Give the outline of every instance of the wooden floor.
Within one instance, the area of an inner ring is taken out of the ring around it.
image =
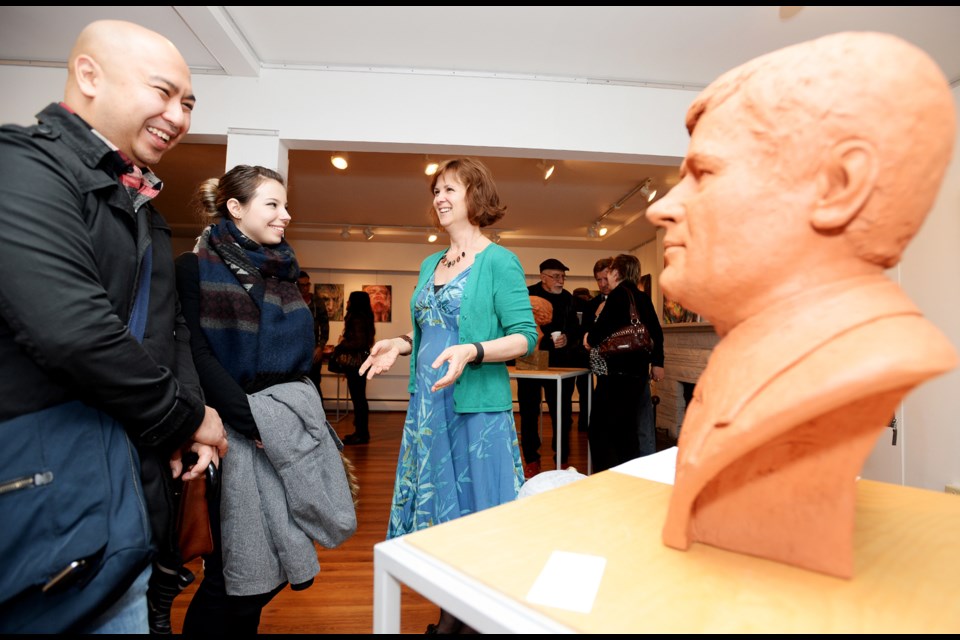
[[[400,412],[372,412],[370,418],[371,441],[368,445],[350,446],[345,449],[355,466],[360,486],[357,533],[339,548],[331,550],[317,547],[321,570],[312,587],[304,591],[283,590],[264,610],[260,626],[260,633],[312,633],[317,634],[372,633],[373,624],[373,545],[385,539],[404,415]],[[404,585],[401,603],[401,633],[422,634],[429,623],[436,622],[440,609]],[[202,567],[199,560],[188,565],[198,579],[175,600],[173,611],[173,630],[178,634],[182,629],[183,616],[202,574]],[[586,474],[587,432],[578,432],[576,417],[571,432],[569,463]],[[540,452],[543,471],[556,468],[550,444],[551,426],[546,419]],[[341,437],[353,431],[351,413],[334,426]]]

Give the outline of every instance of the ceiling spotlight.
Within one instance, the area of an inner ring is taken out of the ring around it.
[[[345,170],[348,166],[348,162],[346,154],[339,152],[335,152],[331,157],[331,164],[336,168],[340,170]]]
[[[369,226],[368,226],[364,228],[363,233],[365,237],[367,240],[371,240],[374,236],[374,232],[373,232],[371,227]]]
[[[598,237],[598,223],[594,223],[589,226],[587,233],[587,237],[594,238]]]
[[[536,166],[543,171],[543,177],[544,181],[548,181],[553,174],[555,170],[555,164],[549,162],[545,160],[541,160]]]
[[[429,159],[428,156],[427,161],[424,173],[428,176],[433,176],[439,168],[439,164],[436,162]]]
[[[428,242],[432,243],[436,241],[438,237],[436,233],[430,233],[428,236]]]
[[[647,202],[649,203],[653,201],[657,194],[657,190],[655,188],[651,188],[651,179],[648,178],[646,182],[639,192],[641,195],[645,197]]]
[[[598,236],[602,237],[606,235],[609,229],[605,226],[600,226],[597,230]]]
[[[350,232],[348,227],[344,227],[339,236],[343,239],[348,239],[350,236]]]

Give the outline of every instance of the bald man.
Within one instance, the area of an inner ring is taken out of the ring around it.
[[[5,569],[0,577],[0,632],[147,632],[146,586],[155,549],[174,582],[180,562],[172,542],[176,497],[173,478],[194,479],[228,450],[221,418],[202,401],[176,296],[169,227],[151,203],[163,185],[150,168],[188,132],[195,100],[188,66],[171,42],[154,32],[126,21],[97,21],[84,28],[71,52],[63,101],[43,108],[32,127],[4,126],[0,131],[0,217],[6,242],[0,260],[0,403],[0,485],[29,479],[33,489],[3,493],[0,545]],[[195,454],[198,461],[184,472],[182,455]],[[131,443],[141,456],[131,458]]]
[[[956,366],[956,349],[883,272],[896,263],[931,207],[950,158],[955,126],[951,90],[940,69],[923,51],[890,35],[873,33],[840,33],[775,51],[728,72],[706,88],[687,111],[690,141],[679,184],[647,211],[651,221],[664,229],[664,269],[659,280],[665,295],[710,320],[721,337],[697,385],[681,429],[675,483],[662,536],[667,545],[682,549],[697,541],[842,577],[851,577],[856,476],[904,395],[921,383]]]

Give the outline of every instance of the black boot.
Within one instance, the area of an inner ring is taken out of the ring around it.
[[[347,445],[361,445],[369,443],[370,437],[368,433],[362,434],[358,432],[355,432],[348,435],[343,438],[343,443]]]
[[[149,629],[151,634],[162,635],[172,635],[171,616],[172,602],[181,592],[195,580],[194,574],[184,567],[174,570],[155,563],[148,585],[147,596]]]

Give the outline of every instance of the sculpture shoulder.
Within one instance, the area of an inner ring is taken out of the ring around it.
[[[958,363],[957,351],[938,328],[920,315],[899,315],[874,320],[851,329],[813,348],[798,361],[789,365],[760,387],[760,391],[742,405],[733,420],[749,429],[763,423],[772,431],[783,432],[792,426],[860,400],[895,390],[906,392],[925,382],[954,368]]]

